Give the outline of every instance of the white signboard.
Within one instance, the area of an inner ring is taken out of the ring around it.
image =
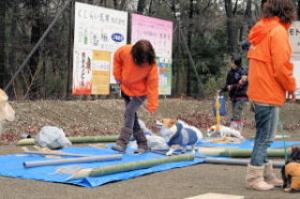
[[[297,89],[296,90],[296,99],[300,99],[300,60],[292,60],[292,62],[294,65],[294,71],[293,73],[296,80]]]
[[[300,99],[300,59],[300,21],[294,21],[289,29],[289,37],[292,49],[292,62],[294,65],[294,71],[293,73],[296,80],[297,89],[296,92],[296,98],[299,99]]]
[[[289,33],[289,37],[292,49],[293,55],[291,56],[295,57],[299,57],[297,58],[300,59],[300,23],[299,21],[294,21],[288,31]]]
[[[112,75],[112,60],[114,51],[121,46],[127,44],[127,30],[128,16],[127,12],[120,11],[76,2],[75,5],[75,17],[74,40],[73,78],[73,94],[78,95],[103,94],[109,94],[109,83],[116,83]]]

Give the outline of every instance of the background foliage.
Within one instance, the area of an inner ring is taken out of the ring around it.
[[[228,69],[228,58],[233,53],[246,54],[241,51],[240,45],[247,37],[248,32],[259,16],[260,8],[260,0],[154,0],[77,0],[84,3],[137,13],[174,21],[173,64],[173,73],[172,96],[209,97],[224,84],[226,73]],[[75,98],[71,96],[74,13],[74,0],[67,7],[55,25],[24,68],[19,72],[8,92],[13,99],[66,99]],[[47,28],[53,19],[68,1],[60,0],[1,0],[0,6],[0,87],[4,89],[28,54]],[[193,59],[194,65],[188,57],[189,53]],[[299,5],[299,0],[295,1],[295,5]]]

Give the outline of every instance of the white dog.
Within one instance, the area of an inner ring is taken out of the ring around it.
[[[230,137],[237,138],[241,140],[244,140],[244,138],[239,131],[233,128],[222,125],[220,125],[220,129],[218,132],[216,125],[214,125],[209,128],[208,127],[207,133],[208,137],[219,137],[223,138],[226,137]]]
[[[1,131],[1,125],[5,120],[12,121],[15,119],[15,112],[8,102],[8,97],[5,92],[1,89],[0,90],[0,133]]]
[[[149,146],[150,150],[157,151],[164,150],[168,150],[169,148],[167,144],[163,138],[162,137],[155,134],[148,128],[146,127],[145,123],[141,120],[139,119],[138,121],[141,128],[147,140],[148,148]]]
[[[168,145],[169,149],[166,155],[172,155],[177,149],[181,148],[183,153],[186,152],[186,148],[189,146],[193,147],[192,148],[192,153],[195,153],[195,145],[199,140],[203,138],[203,136],[200,130],[193,126],[188,125],[188,124],[181,120],[178,120],[167,118],[161,120],[156,122],[157,127],[160,128],[160,133]]]

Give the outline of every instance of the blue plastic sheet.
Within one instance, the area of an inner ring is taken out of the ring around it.
[[[166,157],[163,155],[149,152],[141,155],[133,154],[131,149],[124,155],[122,160],[118,160],[102,162],[76,164],[69,164],[53,166],[47,166],[31,168],[23,168],[23,162],[28,161],[45,160],[45,157],[38,155],[14,154],[0,156],[0,175],[3,176],[44,181],[73,184],[85,187],[96,187],[111,182],[125,180],[151,173],[163,171],[175,168],[179,168],[198,164],[204,162],[204,157],[198,157],[193,161],[187,161],[163,164],[146,169],[142,169],[98,177],[88,177],[83,179],[70,181],[67,180],[72,174],[63,174],[56,171],[60,169],[73,170],[84,168],[92,168],[123,163],[156,159]],[[109,148],[105,149],[101,149],[90,147],[70,147],[65,149],[62,151],[69,153],[87,154],[104,155],[115,154],[117,153]],[[201,143],[200,146],[219,147],[232,147],[244,149],[253,149],[253,141],[245,140],[242,144],[225,144]],[[284,147],[283,141],[275,141],[270,148],[280,148]],[[300,144],[300,142],[293,141],[289,141],[285,143],[288,146]]]
[[[203,162],[204,158],[197,158],[193,161],[186,161],[173,163],[169,163],[156,166],[146,169],[142,169],[98,177],[88,177],[83,179],[70,181],[66,180],[72,175],[70,174],[64,174],[57,172],[58,169],[71,170],[75,170],[79,168],[92,168],[123,163],[140,161],[156,159],[166,157],[162,155],[149,152],[141,155],[134,154],[129,151],[129,153],[124,155],[122,160],[117,160],[111,161],[90,163],[57,165],[58,166],[47,166],[31,168],[23,168],[23,161],[31,161],[47,159],[45,157],[37,155],[13,154],[8,155],[0,156],[0,175],[4,176],[28,179],[44,181],[64,183],[73,184],[85,187],[94,187],[102,185],[110,182],[124,180],[151,173],[163,171],[175,168],[185,167]],[[65,152],[71,153],[86,154],[92,154],[99,155],[103,154],[107,155],[112,154],[116,154],[116,152],[110,149],[101,149],[90,147],[70,147],[63,150]]]

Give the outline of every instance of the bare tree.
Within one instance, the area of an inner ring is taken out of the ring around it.
[[[238,31],[236,13],[237,13],[238,1],[240,0],[236,0],[233,2],[234,0],[224,0],[225,5],[225,9],[227,18],[227,26],[228,44],[228,49],[229,53],[233,53],[237,51],[237,50],[238,42],[237,44],[238,38]]]
[[[138,13],[143,14],[146,6],[146,0],[139,0],[138,2],[137,11]]]
[[[5,65],[5,29],[5,23],[6,5],[6,1],[0,1],[0,87],[3,88],[5,83],[5,72],[6,74]]]

